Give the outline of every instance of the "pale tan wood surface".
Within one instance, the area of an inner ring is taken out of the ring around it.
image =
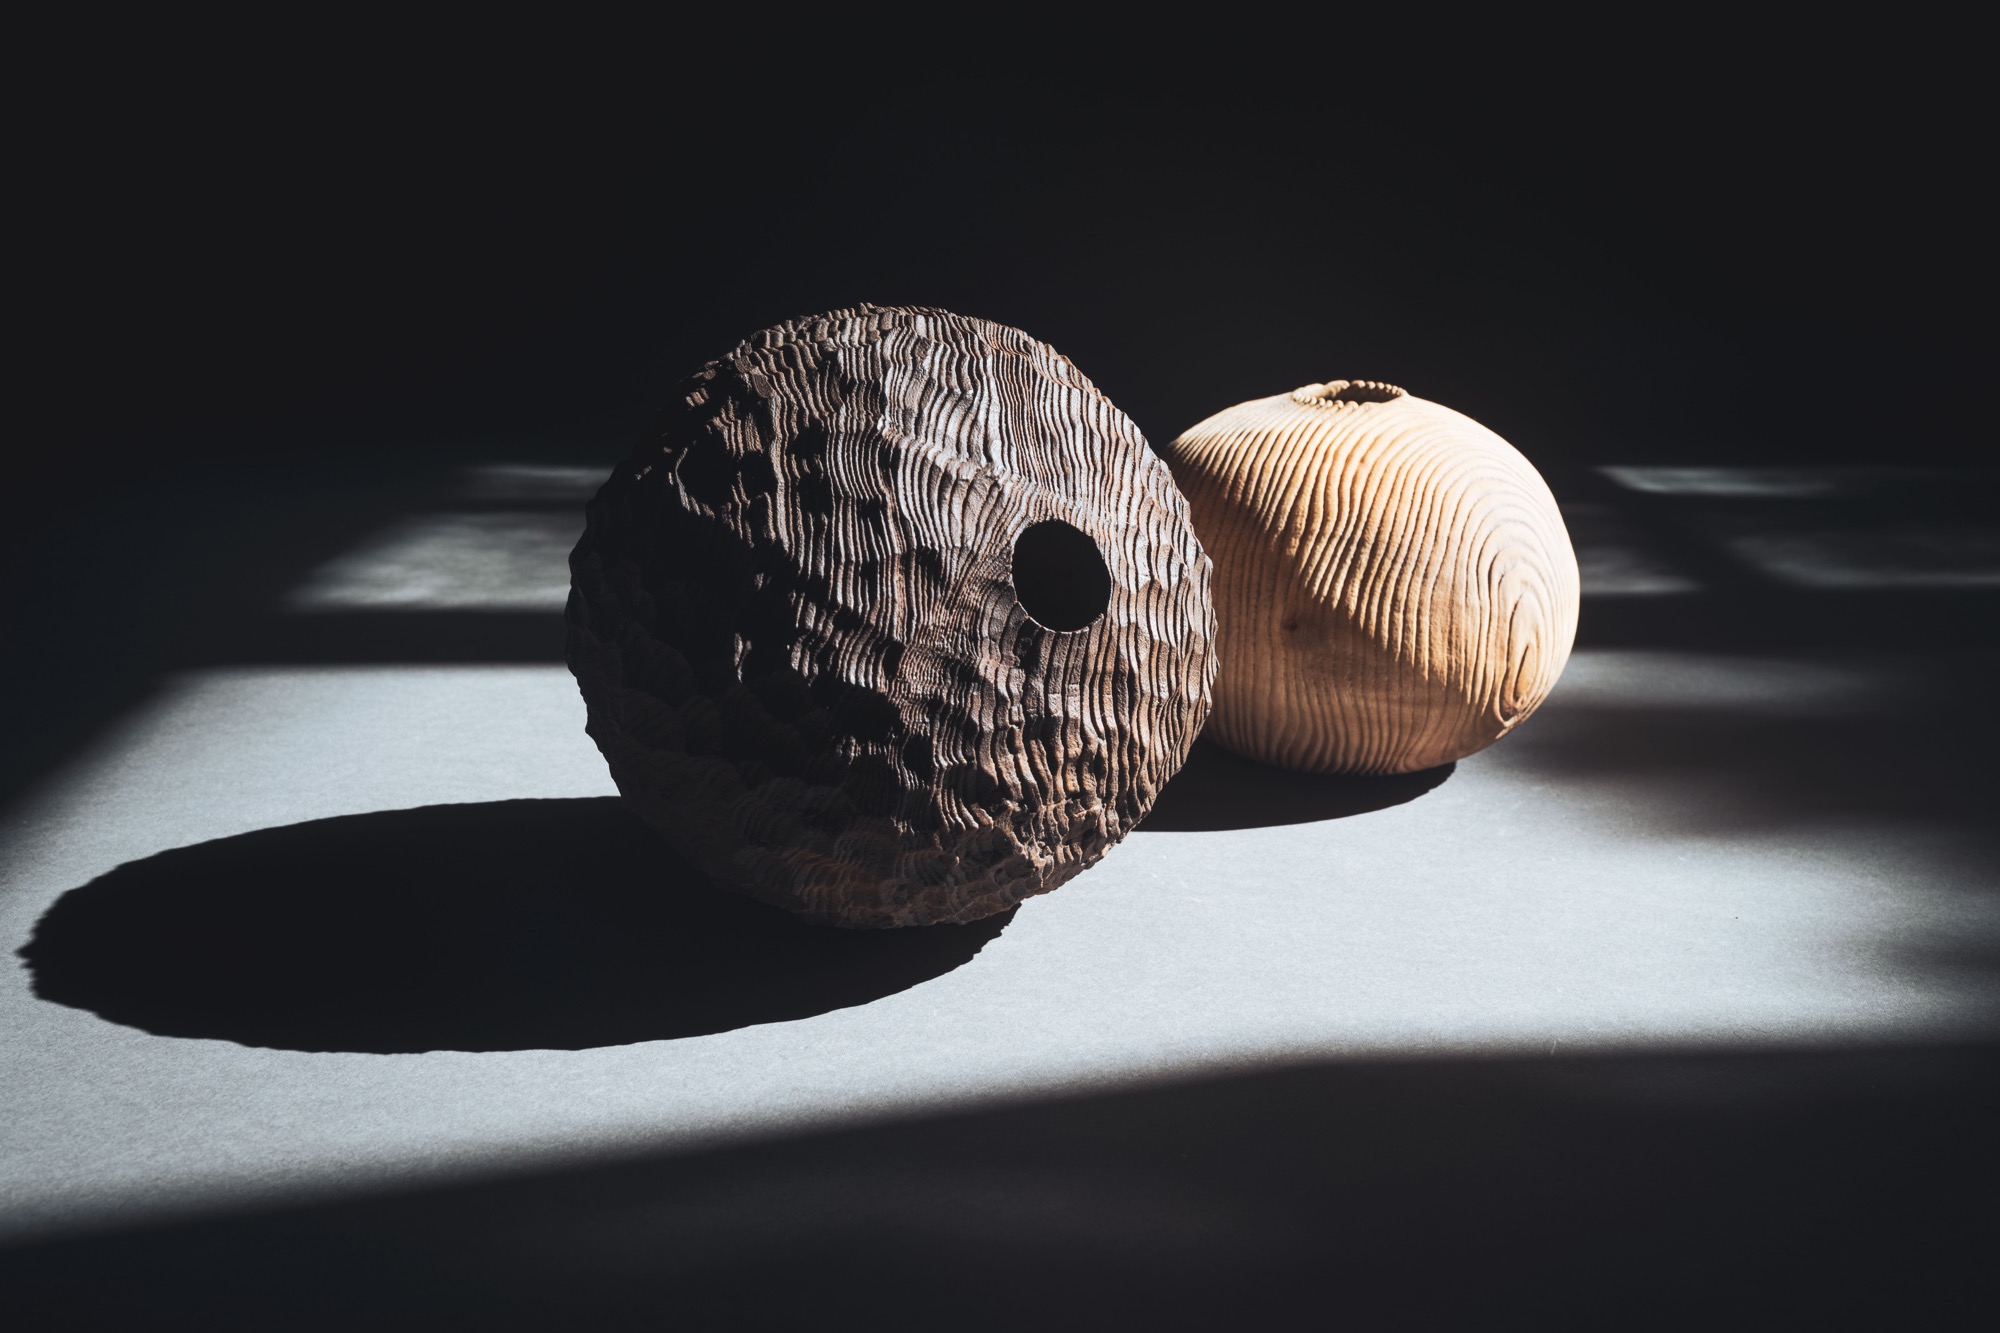
[[[1319,773],[1407,773],[1455,760],[1495,742],[1536,709],[1560,675],[1575,637],[1580,593],[1576,561],[1556,502],[1538,472],[1510,443],[1465,415],[1383,383],[1337,380],[1233,406],[1187,430],[1166,451],[1214,566],[1220,666],[1208,736],[1234,751],[1276,765]]]
[[[1098,859],[1143,817],[1203,726],[1215,667],[1208,564],[1170,474],[1131,422],[1055,350],[1014,329],[937,310],[862,307],[791,322],[756,335],[688,380],[651,441],[617,469],[589,508],[588,530],[573,554],[568,657],[589,708],[589,727],[626,798],[676,846],[721,880],[820,922],[858,927],[974,921],[1056,887]],[[1031,570],[1022,534],[1042,524],[1054,545]],[[1041,575],[1045,626],[1022,603],[1029,575]]]

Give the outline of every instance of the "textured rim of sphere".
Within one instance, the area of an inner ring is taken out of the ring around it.
[[[1214,566],[1220,669],[1208,736],[1234,751],[1278,766],[1308,771],[1369,774],[1408,772],[1450,762],[1491,744],[1534,711],[1551,690],[1570,653],[1580,598],[1576,562],[1559,510],[1539,472],[1505,440],[1469,417],[1380,381],[1336,380],[1233,406],[1182,433],[1166,451]]]
[[[1205,721],[1215,669],[1209,566],[1170,474],[1129,420],[1056,351],[1012,328],[937,310],[862,307],[789,322],[757,334],[689,379],[650,442],[617,468],[589,507],[588,529],[573,554],[567,654],[590,712],[588,726],[625,797],[671,842],[719,880],[817,921],[855,927],[978,920],[1059,885],[1098,859],[1144,817]],[[1085,629],[1057,633],[1032,620],[1012,590],[1013,542],[1028,525],[1054,518],[1092,538],[1112,579],[1108,609]]]

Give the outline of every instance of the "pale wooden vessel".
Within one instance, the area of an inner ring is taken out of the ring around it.
[[[1090,865],[1142,819],[1204,724],[1215,667],[1208,565],[1172,477],[1133,424],[1056,351],[1014,329],[936,310],[860,307],[787,323],[754,336],[689,379],[652,440],[619,466],[590,506],[587,531],[572,556],[568,658],[588,706],[589,728],[630,804],[717,879],[821,923],[867,927],[974,921],[1054,888]]]
[[[1568,658],[1576,632],[1580,589],[1576,562],[1557,504],[1537,470],[1505,440],[1461,413],[1374,381],[1333,381],[1231,407],[1184,432],[1166,451],[1214,567],[1220,667],[1208,737],[1237,752],[1278,766],[1323,773],[1381,774],[1411,772],[1456,760],[1491,744],[1525,719],[1547,696]]]

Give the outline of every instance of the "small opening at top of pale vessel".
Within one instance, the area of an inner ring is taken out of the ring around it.
[[[1016,595],[1028,615],[1040,625],[1059,632],[1085,629],[1105,613],[1112,593],[1109,571],[1095,542],[1081,530],[1061,520],[1044,520],[1025,529],[1015,543],[1011,573]]]
[[[1368,404],[1389,402],[1408,395],[1401,387],[1381,382],[1336,380],[1321,384],[1307,385],[1293,392],[1294,401],[1307,405],[1330,404]]]

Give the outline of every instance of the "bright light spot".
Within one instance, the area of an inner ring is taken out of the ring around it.
[[[1887,484],[1934,483],[1949,484],[1961,474],[1951,469],[1862,465],[1806,465],[1731,467],[1709,466],[1618,466],[1601,467],[1599,473],[1626,489],[1651,494],[1724,499],[1819,499],[1868,494]]]
[[[2000,533],[1989,529],[1931,526],[1884,529],[1745,534],[1724,542],[1736,556],[1774,578],[1800,586],[1820,588],[2000,588]]]
[[[359,546],[317,569],[286,600],[288,609],[307,612],[433,610],[488,611],[561,611],[569,591],[568,555],[583,530],[583,513],[566,509],[553,512],[440,513],[415,516],[364,540]]]
[[[591,499],[610,474],[612,465],[556,465],[521,463],[491,463],[463,468],[453,499],[477,503],[536,503],[583,502]]]

